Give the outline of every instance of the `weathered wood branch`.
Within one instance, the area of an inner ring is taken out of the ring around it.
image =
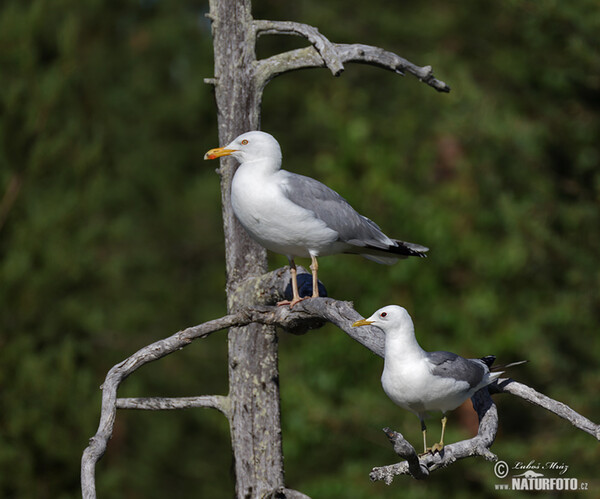
[[[524,384],[517,382],[512,379],[501,378],[495,383],[489,387],[492,394],[497,393],[508,393],[519,397],[534,405],[541,407],[551,412],[568,421],[577,428],[592,435],[598,440],[600,440],[600,425],[594,423],[575,411],[564,403],[557,401],[547,396]]]
[[[229,398],[225,396],[211,395],[213,396],[181,397],[174,398],[166,397],[128,398],[118,398],[116,401],[116,409],[151,410],[172,410],[194,408],[215,408],[229,418],[230,414],[230,410]]]
[[[254,20],[253,25],[257,37],[266,34],[289,34],[302,36],[307,38],[320,55],[326,67],[329,68],[334,76],[338,76],[343,72],[344,67],[336,50],[334,45],[326,37],[321,34],[317,28],[306,24],[296,22],[286,21]]]
[[[420,80],[440,92],[449,92],[450,88],[446,83],[435,78],[431,66],[418,66],[396,54],[377,47],[361,44],[330,44],[338,58],[342,63],[351,62],[372,65],[403,75],[407,73],[413,74]],[[260,91],[272,79],[284,73],[302,69],[328,67],[327,61],[323,58],[320,52],[313,46],[284,52],[256,62],[256,82]]]
[[[218,112],[219,142],[224,145],[241,132],[260,129],[260,105],[265,84],[278,74],[302,67],[328,67],[335,76],[342,72],[344,61],[374,64],[400,73],[407,70],[438,90],[449,91],[448,86],[434,79],[430,67],[420,68],[397,56],[373,47],[358,45],[334,45],[316,29],[302,23],[254,20],[251,16],[251,0],[209,0],[215,58],[214,77],[204,81],[214,85]],[[229,331],[228,349],[230,426],[237,497],[262,497],[272,492],[285,489],[284,482],[279,399],[277,337],[273,328],[263,325],[268,322],[255,321]],[[258,276],[266,270],[266,250],[250,239],[233,214],[231,203],[231,182],[237,166],[233,158],[222,158],[220,167],[227,279],[227,310],[231,315],[263,303],[272,294],[269,287],[262,287],[250,278]],[[283,54],[265,61],[256,61],[255,45],[258,37],[265,34],[291,34],[305,37],[311,44],[304,59],[297,53],[295,64],[290,64],[290,55]],[[298,306],[285,325],[290,332],[303,333],[322,324],[324,319],[318,316],[298,318],[302,311]],[[336,319],[348,328],[351,323],[339,313]],[[358,314],[349,307],[355,320]],[[367,335],[363,331],[354,336]],[[311,58],[316,62],[306,65]],[[378,345],[372,344],[377,352]]]
[[[494,461],[498,458],[489,450],[495,439],[498,427],[498,416],[497,409],[491,398],[488,389],[484,388],[475,393],[472,398],[473,406],[479,418],[479,426],[477,435],[470,439],[446,445],[441,453],[427,454],[419,458],[413,446],[405,440],[401,434],[386,428],[384,431],[390,440],[396,453],[406,461],[373,469],[370,474],[371,481],[383,480],[388,486],[396,475],[410,475],[417,479],[425,479],[435,470],[447,467],[458,460],[470,457],[479,456]]]
[[[213,407],[230,418],[230,407],[229,396],[209,396],[182,398],[133,398],[117,399],[117,390],[123,380],[145,364],[157,360],[185,347],[195,339],[204,338],[213,333],[231,327],[241,327],[252,323],[279,327],[291,332],[305,332],[320,326],[325,322],[330,322],[377,355],[384,357],[384,333],[377,328],[367,326],[354,329],[351,325],[361,317],[350,302],[338,301],[331,298],[321,298],[302,301],[293,308],[271,306],[282,298],[289,283],[289,268],[283,268],[258,277],[242,281],[236,292],[264,305],[246,308],[239,311],[178,332],[169,337],[146,346],[112,368],[108,373],[103,386],[102,411],[98,430],[82,456],[82,487],[84,497],[95,497],[95,465],[105,452],[108,441],[111,437],[117,408],[159,410],[198,407]],[[550,398],[527,386],[510,379],[501,379],[486,389],[479,390],[472,398],[474,408],[478,415],[480,423],[477,436],[467,440],[447,445],[441,454],[427,455],[419,460],[413,447],[400,434],[389,430],[385,430],[398,454],[408,461],[373,469],[371,473],[372,480],[383,480],[389,484],[395,475],[408,474],[421,480],[434,470],[449,466],[457,460],[473,456],[482,456],[490,461],[496,458],[489,449],[494,441],[498,425],[497,411],[489,393],[510,393],[556,414],[576,427],[600,440],[600,426],[581,415],[566,405]]]
[[[104,454],[109,440],[112,436],[117,407],[117,391],[119,386],[128,376],[147,363],[157,360],[185,347],[195,339],[205,337],[212,333],[244,322],[248,324],[253,319],[245,317],[245,312],[238,312],[197,326],[188,328],[162,340],[153,343],[139,350],[131,356],[110,369],[102,386],[102,401],[100,422],[96,434],[90,439],[88,447],[83,452],[81,467],[81,474],[82,494],[84,498],[95,498],[95,465]]]

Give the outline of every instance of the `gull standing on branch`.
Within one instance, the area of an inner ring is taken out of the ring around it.
[[[440,452],[444,446],[444,433],[447,420],[446,412],[455,409],[480,389],[494,382],[503,372],[490,372],[490,368],[495,359],[494,355],[476,359],[467,359],[450,352],[443,351],[427,352],[421,348],[416,339],[413,322],[407,311],[399,306],[391,305],[380,309],[367,319],[362,319],[354,323],[353,327],[373,325],[385,332],[385,343],[384,368],[381,379],[383,389],[390,399],[399,406],[416,414],[420,419],[423,436],[424,452]],[[428,411],[441,411],[443,416],[440,442],[428,448],[426,442],[426,426],[424,420]],[[516,362],[503,367],[509,367],[523,362]]]
[[[239,136],[226,146],[209,150],[203,159],[213,159],[231,155],[241,163],[232,179],[231,200],[234,213],[249,235],[267,249],[287,256],[291,268],[293,297],[292,301],[282,301],[277,304],[292,306],[302,300],[299,295],[294,257],[310,257],[313,280],[313,297],[318,297],[317,257],[341,253],[359,254],[376,262],[389,265],[394,264],[398,259],[413,256],[423,257],[429,249],[420,245],[392,239],[386,236],[374,222],[356,212],[344,198],[325,185],[311,178],[286,171],[281,169],[282,154],[278,141],[268,133],[253,130]]]

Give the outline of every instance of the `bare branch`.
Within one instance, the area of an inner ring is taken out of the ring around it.
[[[253,323],[275,326],[297,333],[320,327],[324,321],[330,322],[377,355],[383,357],[385,339],[382,331],[373,327],[353,328],[352,324],[361,317],[350,302],[339,301],[329,298],[319,298],[302,301],[292,308],[263,305],[242,309],[238,312],[180,331],[169,337],[146,346],[109,370],[103,385],[102,410],[98,431],[84,452],[82,459],[82,491],[85,498],[95,498],[94,476],[96,463],[102,456],[112,434],[117,408],[158,410],[197,407],[213,407],[229,417],[229,398],[222,396],[211,396],[180,398],[127,398],[117,399],[117,390],[121,382],[141,366],[181,349],[190,344],[194,339],[206,337],[214,332],[227,328],[244,326]],[[480,421],[478,434],[471,439],[447,445],[441,454],[429,455],[415,461],[416,452],[400,433],[385,430],[398,454],[408,461],[373,469],[371,476],[372,480],[385,480],[388,484],[397,474],[408,474],[420,479],[425,478],[429,473],[466,457],[481,456],[489,460],[496,460],[495,456],[489,449],[493,443],[498,428],[498,417],[496,408],[487,389],[482,389],[471,398]],[[571,422],[574,426],[600,439],[600,427],[562,403],[554,400],[522,384],[509,379],[503,379],[489,387],[491,393],[509,393],[548,410]],[[234,294],[252,302],[272,303],[282,298],[289,283],[289,269],[283,268],[262,276],[242,281]]]
[[[421,81],[441,92],[450,92],[450,87],[444,82],[436,79],[433,74],[433,70],[430,65],[421,67],[416,65],[392,52],[387,51],[378,47],[360,44],[336,44],[336,48],[343,62],[355,62],[373,65],[390,70],[402,75],[406,72],[414,75]]]
[[[372,481],[384,480],[388,486],[396,475],[410,475],[417,479],[425,479],[435,470],[444,468],[461,459],[476,456],[481,456],[488,460],[495,461],[496,457],[489,449],[493,443],[498,429],[498,415],[496,407],[486,387],[475,393],[472,399],[473,405],[478,415],[479,421],[478,434],[473,438],[444,446],[442,453],[428,454],[419,459],[415,450],[404,438],[401,434],[388,429],[384,430],[393,445],[394,449],[405,461],[387,466],[374,468],[369,475]]]
[[[419,457],[413,446],[404,438],[402,434],[388,428],[383,428],[384,432],[392,444],[395,452],[401,457],[407,460],[405,462],[381,468],[374,468],[370,475],[372,480],[383,480],[389,485],[392,481],[394,476],[401,473],[405,467],[408,473],[416,479],[426,479],[429,475],[429,470],[425,463],[420,461]]]
[[[299,334],[321,326],[324,321],[333,323],[351,337],[376,354],[383,357],[384,353],[384,334],[380,329],[369,326],[357,328],[352,327],[353,322],[363,317],[353,308],[352,302],[344,302],[329,298],[320,298],[315,300],[311,299],[300,302],[291,309],[287,307],[280,307],[275,310],[271,307],[254,307],[255,312],[261,311],[263,315],[262,320],[267,320],[269,313],[274,313],[271,324],[285,328],[288,332]],[[242,282],[235,291],[235,296],[247,303],[257,303],[263,305],[272,305],[285,298],[285,291],[289,286],[291,275],[287,266],[257,277],[249,278]],[[304,273],[311,275],[303,267],[297,266],[298,276]]]
[[[594,423],[578,413],[564,403],[552,399],[528,386],[510,379],[502,378],[489,387],[492,393],[509,393],[519,397],[534,405],[541,407],[551,412],[568,421],[577,428],[592,435],[598,440],[600,440],[600,425]]]
[[[214,332],[241,323],[248,324],[251,319],[246,318],[245,313],[241,312],[207,322],[198,326],[188,328],[169,337],[146,346],[122,362],[110,369],[101,388],[103,392],[101,414],[99,426],[95,436],[90,439],[88,447],[84,451],[82,458],[81,471],[82,494],[84,498],[95,498],[95,465],[105,452],[108,441],[111,437],[116,416],[117,401],[117,390],[121,382],[128,376],[143,365],[163,357],[190,344],[193,339],[205,337]]]
[[[491,399],[490,393],[510,393],[538,406],[542,407],[569,421],[576,427],[600,439],[600,426],[592,422],[563,403],[552,399],[527,386],[510,379],[500,379],[495,383],[477,392],[472,398],[473,405],[478,415],[480,421],[478,433],[474,438],[445,446],[442,454],[427,455],[419,459],[413,447],[399,433],[386,429],[385,431],[393,445],[396,452],[407,461],[373,469],[370,475],[372,480],[384,480],[388,485],[396,475],[408,474],[417,479],[423,479],[428,477],[430,472],[448,466],[457,460],[473,456],[481,456],[489,460],[496,460],[496,456],[489,450],[494,441],[498,426],[498,417],[496,408]]]
[[[116,409],[122,409],[151,410],[170,410],[194,408],[213,408],[218,410],[229,418],[229,397],[213,395],[211,396],[181,397],[177,398],[150,397],[146,398],[118,398],[116,401]]]
[[[344,67],[339,57],[333,44],[324,36],[320,33],[316,27],[301,23],[286,21],[255,20],[253,23],[256,35],[260,36],[264,34],[289,34],[303,36],[309,40],[321,57],[323,64],[328,67],[334,76],[338,76],[343,72]]]
[[[342,63],[351,62],[373,65],[402,75],[406,72],[414,75],[421,81],[441,92],[449,92],[450,88],[446,83],[435,78],[431,66],[420,67],[401,57],[396,54],[377,47],[361,44],[332,44],[338,56]],[[313,46],[282,53],[256,62],[256,72],[258,88],[262,89],[272,79],[286,72],[309,68],[326,67],[326,64],[317,50]]]

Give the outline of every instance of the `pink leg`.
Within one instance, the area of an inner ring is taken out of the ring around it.
[[[291,309],[296,303],[297,303],[307,298],[300,298],[298,289],[297,276],[297,272],[295,263],[293,259],[288,257],[290,265],[293,297],[291,301],[287,300],[284,300],[277,303],[277,306],[289,305]]]
[[[315,256],[311,255],[311,259],[312,263],[311,262],[310,268],[312,272],[313,282],[313,292],[312,297],[314,298],[319,297],[318,282],[318,278],[317,274],[318,270],[318,264],[317,259]]]

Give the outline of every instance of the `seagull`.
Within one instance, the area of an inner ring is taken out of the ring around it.
[[[233,178],[231,188],[231,200],[234,213],[241,224],[253,239],[269,250],[286,255],[291,268],[293,297],[291,301],[281,301],[277,305],[293,305],[306,298],[299,298],[295,257],[310,257],[313,282],[313,298],[319,296],[318,285],[318,257],[341,253],[359,254],[376,262],[389,265],[394,264],[399,259],[411,256],[424,257],[428,249],[422,245],[392,239],[386,236],[374,222],[355,211],[343,197],[317,180],[281,169],[282,155],[279,143],[272,135],[261,131],[252,131],[240,135],[226,146],[209,150],[204,157],[205,161],[232,155],[240,164]]]
[[[416,339],[413,322],[405,308],[395,305],[389,305],[378,310],[369,318],[356,321],[354,327],[372,325],[382,330],[385,334],[385,344],[384,367],[381,379],[383,390],[392,401],[401,407],[414,413],[420,419],[423,438],[424,454],[439,452],[444,448],[444,434],[447,420],[446,413],[458,407],[480,389],[494,382],[503,372],[489,372],[496,356],[487,356],[480,359],[467,359],[453,353],[444,351],[427,352],[421,348]],[[428,411],[441,411],[443,416],[441,422],[442,426],[440,442],[435,444],[431,448],[427,448],[425,417]],[[526,361],[521,361],[503,367],[510,367]]]

